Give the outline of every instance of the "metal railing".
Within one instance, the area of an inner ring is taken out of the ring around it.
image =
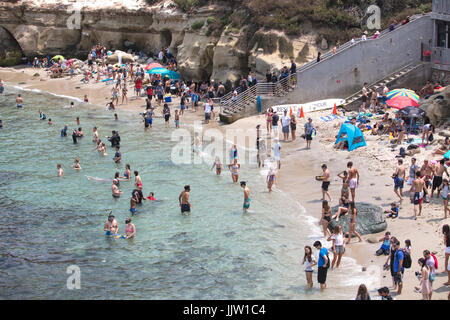
[[[280,96],[288,93],[290,90],[279,90],[282,88],[286,88],[293,84],[297,87],[297,74],[309,69],[338,54],[340,54],[358,43],[364,41],[373,41],[404,28],[406,26],[401,23],[396,24],[394,30],[386,29],[380,32],[377,38],[369,37],[364,40],[361,38],[351,40],[340,46],[335,53],[333,49],[323,54],[320,61],[314,60],[304,64],[296,69],[296,74],[290,74],[288,77],[281,79],[275,83],[259,82],[255,85],[241,92],[242,87],[237,87],[238,94],[236,98],[232,98],[234,92],[230,92],[220,99],[221,112],[232,113],[243,111],[248,101],[255,99],[257,95],[270,95],[271,93],[275,96]],[[417,21],[422,17],[429,15],[427,14],[423,15],[422,14],[411,16],[408,25]]]

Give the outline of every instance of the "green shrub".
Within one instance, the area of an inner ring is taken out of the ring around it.
[[[304,63],[307,62],[307,58],[306,58],[309,52],[309,45],[310,44],[306,43],[305,44],[302,49],[302,50],[299,51],[298,56],[297,54],[296,62],[300,63]]]
[[[208,25],[213,23],[216,22],[216,18],[214,17],[208,17],[206,21],[207,21]]]
[[[289,57],[293,57],[294,53],[293,54],[293,49],[294,49],[292,44],[288,39],[283,36],[282,36],[278,38],[278,49],[280,53],[280,57],[282,58]]]
[[[197,21],[195,22],[191,25],[192,30],[193,29],[194,30],[198,30],[202,28],[205,22],[203,21]]]

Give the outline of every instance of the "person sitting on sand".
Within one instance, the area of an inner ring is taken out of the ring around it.
[[[439,155],[443,155],[448,152],[450,148],[450,144],[449,137],[446,137],[442,145],[432,153],[433,156],[439,154]]]
[[[386,210],[385,213],[387,214],[386,217],[387,218],[397,218],[399,213],[399,207],[395,204],[397,203],[392,203],[391,206],[390,210]]]
[[[383,255],[383,254],[387,256],[390,254],[391,240],[391,235],[389,231],[387,232],[386,232],[384,237],[379,240],[379,242],[382,242],[381,248],[377,250],[376,253],[377,256]]]

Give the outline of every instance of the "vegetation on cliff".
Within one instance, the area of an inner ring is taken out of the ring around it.
[[[319,33],[318,42],[323,37],[330,43],[344,42],[355,36],[360,36],[365,29],[365,22],[368,17],[365,12],[370,5],[375,4],[381,8],[382,29],[386,28],[394,19],[400,21],[410,15],[431,11],[431,0],[279,0],[275,1],[271,0],[173,0],[179,8],[189,13],[193,13],[200,7],[211,4],[221,4],[230,9],[225,12],[217,12],[217,17],[208,29],[208,34],[219,33],[226,27],[237,29],[246,28],[247,32],[256,36],[255,32],[260,29],[267,30],[280,30],[291,36],[299,36],[307,32],[308,26],[312,26]]]

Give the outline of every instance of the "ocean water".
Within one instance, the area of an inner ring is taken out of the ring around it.
[[[226,171],[218,178],[210,168],[211,164],[174,164],[169,157],[175,142],[170,140],[173,127],[165,128],[162,119],[155,118],[153,128],[145,132],[137,113],[130,111],[118,111],[120,121],[114,121],[113,114],[102,107],[83,104],[68,98],[6,86],[6,96],[0,97],[0,116],[4,126],[0,132],[0,299],[352,299],[356,292],[355,286],[370,281],[352,259],[344,258],[341,271],[329,273],[328,290],[321,294],[318,289],[305,290],[306,281],[301,263],[305,246],[322,237],[316,220],[307,214],[301,205],[277,189],[271,195],[267,192],[264,175],[253,164],[242,164],[240,179],[246,179],[251,190],[251,213],[242,213],[243,192],[239,186],[232,183],[230,173]],[[119,224],[119,233],[123,233],[125,219],[130,216],[129,201],[135,180],[119,184],[124,193],[118,202],[111,197],[111,181],[116,171],[123,173],[127,162],[131,165],[131,171],[138,170],[142,178],[145,196],[152,190],[162,203],[143,203],[132,218],[137,230],[136,239],[106,239],[103,229],[109,211],[113,212]],[[107,142],[108,155],[103,157],[93,150],[92,129],[98,126],[100,139],[104,140],[114,129],[120,130],[122,163],[117,165],[112,162],[114,151]],[[180,215],[177,197],[186,183],[191,185],[191,198],[194,208],[190,216]],[[80,268],[80,289],[67,289],[68,267],[74,265]],[[79,127],[74,119],[78,116],[85,135],[76,146],[71,142],[71,129]],[[23,93],[24,109],[16,109],[14,100],[18,92]],[[52,120],[53,126],[39,119],[39,108]],[[56,163],[62,163],[65,177],[57,178]],[[70,167],[78,155],[82,170],[78,172]],[[66,124],[69,128],[68,137],[60,138],[60,131]],[[110,180],[100,181],[89,180],[87,176]],[[70,101],[75,101],[75,109],[68,108]]]

